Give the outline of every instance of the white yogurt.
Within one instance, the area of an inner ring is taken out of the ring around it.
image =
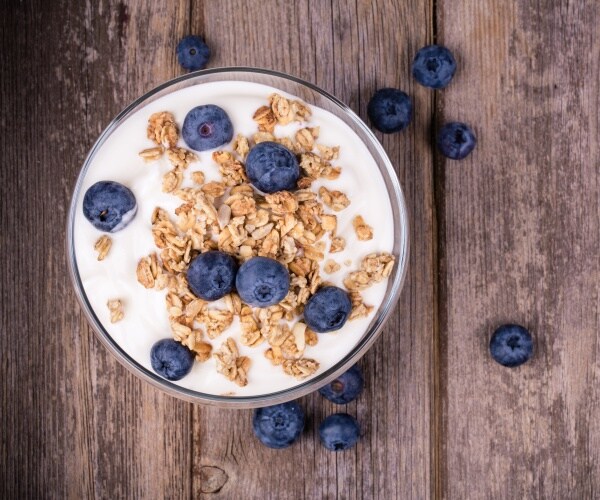
[[[229,81],[203,84],[176,91],[149,104],[131,116],[116,129],[97,152],[88,170],[80,190],[74,224],[74,242],[77,265],[87,299],[107,332],[127,354],[151,371],[149,351],[157,340],[171,336],[164,291],[144,288],[136,279],[136,268],[140,258],[157,251],[151,233],[150,217],[155,207],[160,206],[169,211],[175,221],[173,210],[183,202],[177,197],[161,191],[162,175],[172,168],[166,158],[146,164],[138,155],[139,151],[154,146],[146,137],[147,120],[152,113],[165,110],[173,113],[180,127],[189,109],[202,104],[216,104],[227,112],[234,126],[234,135],[238,133],[251,137],[257,130],[252,117],[255,110],[267,102],[267,97],[273,92],[292,97],[276,89],[255,83]],[[332,164],[343,167],[339,179],[312,183],[315,191],[322,185],[344,192],[352,202],[346,209],[336,213],[338,219],[337,234],[347,239],[344,252],[327,255],[342,266],[334,275],[321,272],[323,279],[342,287],[343,280],[347,273],[358,268],[363,257],[372,252],[392,252],[394,238],[392,209],[383,179],[374,160],[359,137],[341,120],[325,110],[311,106],[312,116],[309,122],[301,125],[296,123],[276,128],[276,136],[292,136],[296,129],[305,126],[321,126],[318,143],[330,146],[340,146],[340,157]],[[292,387],[302,382],[285,374],[280,366],[273,366],[264,356],[266,342],[255,348],[243,346],[240,341],[239,321],[236,317],[231,327],[214,340],[204,339],[213,345],[213,353],[229,335],[236,339],[241,354],[252,358],[246,387],[240,387],[217,372],[214,358],[202,363],[196,362],[190,374],[176,384],[199,392],[218,395],[227,393],[243,396],[267,394]],[[103,261],[98,261],[94,244],[101,234],[83,217],[82,202],[86,189],[100,180],[113,180],[128,186],[136,196],[138,207],[137,215],[126,228],[110,235],[113,241],[109,254]],[[365,303],[376,306],[370,317],[348,322],[337,332],[318,335],[317,346],[306,346],[305,356],[316,359],[321,366],[314,376],[330,368],[350,351],[362,337],[384,297],[387,285],[384,281],[362,292]],[[196,170],[204,171],[207,181],[220,180],[219,168],[212,160],[212,151],[198,153],[199,161],[191,164],[185,173],[184,185],[191,185],[189,173]],[[360,214],[374,229],[374,238],[369,241],[358,241],[352,226],[353,217]],[[115,298],[121,299],[124,307],[124,319],[112,325],[106,302]],[[343,264],[348,260],[352,262],[349,267]],[[179,146],[186,147],[181,138]],[[229,145],[219,149],[231,149]]]

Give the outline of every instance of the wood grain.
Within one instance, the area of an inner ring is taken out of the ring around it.
[[[480,142],[474,154],[462,163],[440,162],[438,173],[442,222],[439,239],[442,250],[441,324],[443,341],[444,491],[445,498],[598,498],[600,485],[599,382],[600,367],[597,337],[599,328],[600,263],[598,259],[600,195],[597,170],[599,162],[598,77],[600,70],[600,49],[597,26],[600,21],[600,4],[593,2],[467,0],[460,2],[438,1],[439,40],[457,53],[460,69],[454,82],[441,94],[440,121],[461,120],[474,125]],[[536,352],[531,362],[512,371],[497,364],[488,356],[488,342],[494,327],[506,322],[518,322],[532,329]]]
[[[202,33],[216,50],[213,65],[254,65],[287,72],[309,80],[345,101],[364,118],[368,99],[375,89],[382,86],[400,86],[414,95],[418,110],[415,123],[403,134],[382,138],[406,191],[413,225],[411,229],[412,259],[407,282],[396,312],[379,340],[362,362],[368,388],[358,401],[345,409],[357,417],[363,426],[364,438],[356,449],[340,454],[328,453],[318,442],[317,424],[327,415],[344,409],[326,402],[318,394],[303,398],[302,403],[309,418],[307,431],[299,443],[287,450],[275,451],[263,447],[252,436],[250,411],[237,412],[196,407],[194,413],[195,453],[194,492],[215,491],[203,482],[202,468],[210,465],[226,472],[228,479],[215,496],[222,498],[246,497],[251,498],[429,498],[432,491],[432,439],[433,331],[433,288],[432,155],[427,144],[433,105],[432,94],[414,86],[409,69],[412,54],[432,37],[432,11],[429,4],[377,2],[338,2],[276,1],[253,3],[228,0],[193,4],[192,31]]]
[[[11,48],[0,52],[2,75],[1,189],[2,209],[0,224],[3,275],[0,348],[2,353],[1,414],[2,440],[0,498],[172,498],[191,496],[191,406],[167,397],[122,369],[90,332],[77,305],[67,273],[64,246],[66,214],[72,188],[88,148],[108,122],[125,104],[177,71],[169,41],[182,32],[188,11],[186,2],[108,2],[17,2],[2,12],[2,46]]]

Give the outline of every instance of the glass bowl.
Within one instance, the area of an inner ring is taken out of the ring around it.
[[[382,146],[362,120],[342,102],[314,85],[292,76],[268,70],[242,67],[232,67],[199,71],[168,81],[142,96],[125,109],[107,126],[91,149],[84,163],[75,186],[68,216],[67,235],[67,251],[70,275],[79,301],[91,326],[99,339],[114,356],[131,372],[169,394],[191,402],[230,408],[248,408],[261,407],[296,399],[316,390],[332,380],[356,363],[367,351],[381,332],[398,299],[406,273],[409,247],[407,210],[402,190],[393,167]],[[393,252],[397,260],[388,281],[385,297],[362,337],[349,353],[333,366],[314,377],[291,388],[272,393],[253,396],[224,396],[203,393],[181,387],[157,375],[141,365],[123,350],[102,325],[90,304],[80,278],[74,246],[75,212],[84,177],[98,150],[117,128],[131,115],[148,104],[173,91],[200,84],[219,81],[236,81],[260,83],[283,91],[298,97],[307,103],[327,110],[347,124],[361,139],[376,162],[387,188],[393,213],[394,244]]]

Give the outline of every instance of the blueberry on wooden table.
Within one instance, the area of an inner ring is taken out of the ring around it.
[[[256,436],[265,446],[276,449],[280,449],[288,447],[296,441],[302,433],[304,426],[304,413],[298,402],[288,402],[254,410],[253,421],[253,429]]]
[[[230,142],[233,136],[233,125],[228,115],[221,107],[210,104],[195,107],[188,112],[185,118],[181,132],[182,137],[184,141],[190,148],[199,152],[214,149]]]
[[[210,58],[211,52],[209,47],[201,37],[194,35],[189,35],[180,40],[176,48],[176,52],[179,63],[183,68],[191,71],[195,71],[205,68]]]
[[[524,363],[530,359],[533,353],[533,343],[531,335],[527,329],[519,325],[511,324],[507,324],[499,327],[492,335],[489,346],[491,355],[495,361],[506,367],[515,367]]]
[[[191,261],[187,273],[187,277],[189,288],[195,295],[204,300],[213,301],[220,299],[232,291],[234,287],[238,267],[236,260],[229,254],[219,251],[208,251],[197,256]]]
[[[137,211],[137,204],[135,196],[129,188],[115,181],[99,181],[90,187],[86,192],[83,199],[83,213],[87,220],[96,228],[105,232],[116,232],[124,228],[131,222]]]
[[[265,257],[253,257],[242,264],[238,271],[236,278],[236,286],[237,292],[243,302],[251,306],[263,308],[275,305],[285,298],[289,290],[290,284],[290,278],[288,270],[277,260]]]
[[[456,70],[456,62],[452,53],[446,47],[438,45],[430,45],[422,48],[418,51],[414,59],[412,67],[412,73],[417,82],[426,87],[437,89],[445,88],[451,82]]]
[[[254,146],[250,151],[246,159],[245,170],[250,181],[256,188],[265,193],[273,193],[279,191],[295,189],[298,178],[300,173],[298,161],[294,153],[282,145],[274,142],[266,141]]]
[[[370,100],[368,104],[367,113],[371,122],[376,129],[384,133],[392,133],[400,131],[407,127],[411,120],[412,114],[412,104],[410,98],[407,94],[400,90],[392,88],[384,88],[377,91]]]
[[[438,148],[443,155],[451,159],[458,160],[463,159],[471,153],[476,146],[477,140],[473,131],[468,125],[458,122],[451,122],[443,126],[438,132],[437,143]]]
[[[325,333],[340,329],[346,322],[351,311],[352,307],[350,298],[347,292],[340,288],[335,286],[326,286],[319,289],[308,301],[305,306],[304,313],[304,318],[307,325],[311,330],[320,333]]]
[[[363,375],[361,369],[355,365],[319,390],[320,394],[330,401],[337,404],[346,404],[354,400],[359,396],[363,389],[364,383]]]
[[[151,366],[155,372],[170,381],[176,381],[181,379],[187,375],[191,370],[194,362],[195,354],[185,346],[173,339],[163,339],[158,341],[152,346],[150,355],[151,359]]]
[[[357,420],[351,415],[344,413],[336,413],[325,418],[319,426],[319,435],[321,442],[326,449],[333,451],[342,451],[355,446],[359,439],[360,435],[360,427]]]

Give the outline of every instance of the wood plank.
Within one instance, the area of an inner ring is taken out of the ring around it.
[[[438,191],[442,197],[443,217],[440,234],[443,262],[441,322],[443,329],[444,456],[445,498],[598,498],[600,481],[600,431],[597,414],[600,397],[599,330],[600,263],[598,259],[600,194],[597,170],[599,162],[598,76],[600,72],[599,3],[583,2],[472,0],[461,2],[439,1],[439,40],[456,52],[460,68],[451,86],[440,94],[444,120],[462,120],[474,125],[480,142],[473,156],[461,163],[440,162]],[[489,338],[496,325],[515,321],[532,329],[536,355],[528,364],[513,370],[496,364],[488,354]]]
[[[317,425],[325,415],[341,410],[315,394],[304,398],[301,403],[310,417],[306,433],[298,444],[286,450],[274,451],[261,446],[252,436],[250,411],[233,411],[195,407],[194,494],[218,490],[217,498],[428,498],[431,494],[433,481],[430,448],[432,444],[432,403],[434,335],[433,259],[434,255],[432,205],[432,156],[426,140],[433,110],[433,95],[414,85],[409,70],[410,61],[417,48],[432,38],[432,8],[429,3],[345,2],[272,1],[255,4],[233,0],[218,2],[193,2],[191,30],[205,35],[214,50],[213,66],[254,65],[289,72],[313,82],[338,96],[365,117],[368,98],[380,86],[400,86],[414,95],[417,105],[416,123],[405,133],[383,138],[383,143],[397,169],[408,199],[412,226],[411,231],[412,259],[407,282],[398,307],[381,338],[361,363],[365,370],[367,389],[359,401],[348,405],[347,411],[357,416],[364,427],[365,435],[357,449],[340,454],[328,453],[318,442]]]
[[[67,207],[76,176],[87,151],[101,130],[125,104],[176,72],[172,43],[184,32],[188,2],[73,2],[63,1],[16,2],[1,15],[3,46],[12,49],[0,51],[2,66],[2,147],[0,242],[3,263],[2,295],[0,348],[3,354],[1,431],[2,435],[0,498],[189,498],[191,481],[191,406],[166,396],[126,372],[95,339],[82,317],[69,281],[63,247]]]

